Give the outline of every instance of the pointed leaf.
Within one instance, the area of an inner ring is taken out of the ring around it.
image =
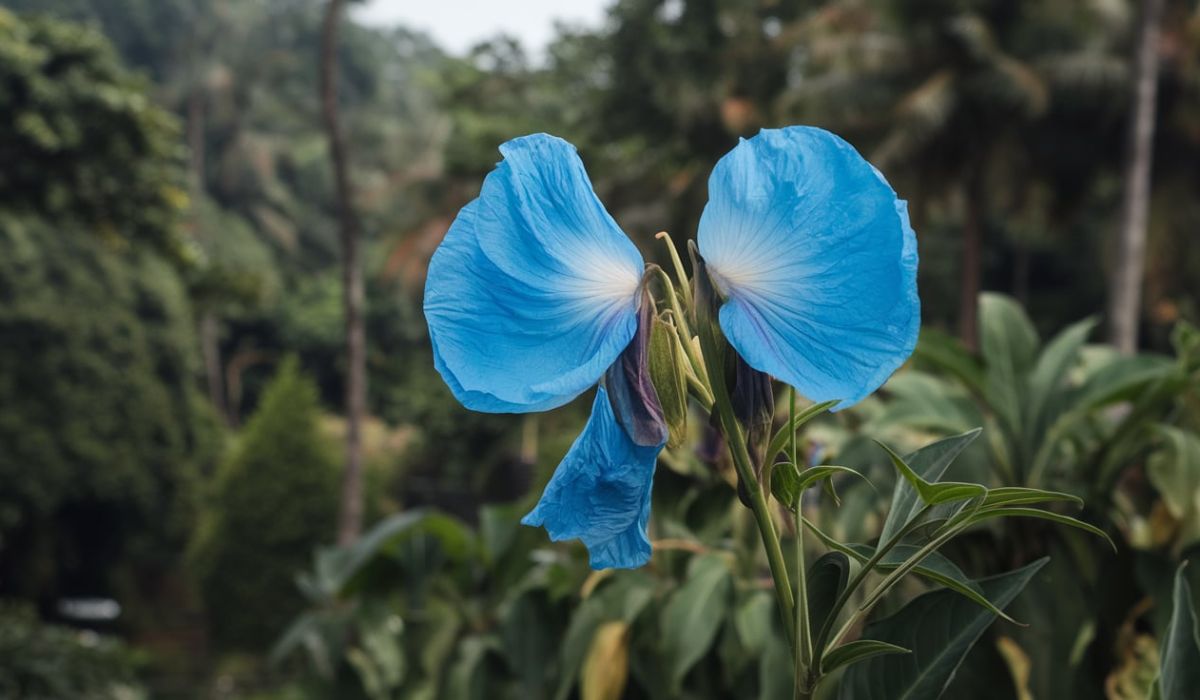
[[[893,616],[868,624],[863,637],[911,649],[913,654],[877,656],[847,668],[839,688],[839,700],[935,700],[942,695],[968,652],[996,616],[947,590],[926,593],[913,600]],[[980,581],[984,594],[1002,609],[1011,602],[1047,560],[1041,559],[1020,569]]]
[[[909,467],[926,481],[937,482],[955,458],[981,433],[979,428],[937,441],[918,450],[907,456],[904,461]],[[896,484],[891,505],[880,536],[879,542],[888,542],[909,522],[922,507],[917,491],[906,481],[901,481]]]
[[[1162,700],[1186,700],[1194,697],[1200,685],[1200,639],[1192,598],[1184,571],[1185,564],[1180,566],[1176,573],[1173,594],[1173,608],[1169,624],[1162,645],[1159,683]]]
[[[988,402],[1013,434],[1017,434],[1021,427],[1020,419],[1024,396],[1027,390],[1028,376],[1033,367],[1040,343],[1036,331],[1023,309],[1012,298],[999,294],[986,293],[980,295],[979,310],[980,349],[984,360]]]
[[[1051,399],[1056,389],[1062,385],[1066,378],[1067,372],[1078,359],[1080,351],[1097,322],[1093,317],[1075,323],[1061,332],[1047,344],[1038,358],[1029,380],[1029,395],[1025,412],[1026,429],[1024,434],[1036,443],[1050,422]]]
[[[771,482],[772,495],[785,507],[794,512],[801,493],[821,481],[831,479],[836,473],[847,473],[866,480],[864,476],[856,470],[844,466],[825,465],[813,467],[798,472],[795,465],[788,463],[777,463],[773,470]]]
[[[1111,539],[1104,531],[1090,524],[1074,518],[1048,511],[1031,508],[1015,507],[996,507],[980,510],[970,517],[969,521],[973,524],[1001,517],[1031,517],[1050,521],[1083,530],[1103,538],[1116,551],[1115,543]]]
[[[989,489],[986,496],[981,504],[981,508],[986,508],[994,506],[1008,506],[1034,504],[1050,502],[1069,502],[1079,506],[1083,506],[1083,500],[1075,495],[1059,492],[1031,488],[1017,487],[1002,487]]]
[[[919,498],[926,505],[936,505],[983,496],[987,491],[986,487],[979,484],[956,482],[941,482],[933,483],[925,480],[919,475],[898,455],[887,446],[882,443],[877,443],[886,450],[894,465],[904,478],[917,492]]]
[[[814,562],[807,572],[807,591],[810,628],[814,635],[822,628],[832,611],[835,603],[847,585],[851,565],[846,552],[832,551],[824,554]]]
[[[937,551],[927,555],[918,566],[913,569],[913,573],[925,579],[941,585],[969,599],[1005,620],[1017,624],[1021,624],[1004,612],[985,596],[979,584],[970,578],[952,561]],[[904,544],[898,544],[876,565],[879,570],[888,571],[897,568],[920,550],[919,546]],[[868,545],[852,544],[848,545],[861,558],[859,562],[866,562],[876,550]]]
[[[687,673],[704,655],[712,643],[728,611],[732,586],[732,575],[724,557],[714,554],[701,556],[693,561],[689,578],[671,597],[663,611],[661,623],[663,652],[672,691],[677,694]]]
[[[822,660],[822,672],[828,674],[842,667],[877,656],[888,654],[910,654],[911,650],[890,643],[868,639],[860,639],[842,645],[825,654]]]

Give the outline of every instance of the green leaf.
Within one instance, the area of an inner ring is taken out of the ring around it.
[[[1031,488],[1017,487],[1002,487],[989,489],[981,504],[981,508],[1004,505],[1006,506],[1032,504],[1051,502],[1069,502],[1079,506],[1083,506],[1083,500],[1075,495],[1065,493]]]
[[[667,447],[674,448],[683,444],[687,434],[687,386],[681,348],[678,337],[673,328],[656,317],[653,321],[648,351],[650,377],[657,394],[669,432]]]
[[[1025,312],[1014,299],[1000,294],[985,293],[980,295],[979,310],[980,347],[985,366],[986,396],[989,403],[1014,436],[1019,430],[1024,395],[1027,390],[1028,376],[1034,365],[1040,343],[1037,333]]]
[[[984,392],[984,375],[978,359],[968,351],[957,337],[935,329],[930,328],[921,330],[919,341],[914,353],[915,357],[928,362],[935,368],[955,377],[971,390],[980,395]]]
[[[1163,700],[1187,700],[1195,697],[1200,684],[1200,635],[1191,594],[1184,572],[1185,562],[1176,572],[1173,594],[1173,609],[1162,646],[1159,678],[1158,683]]]
[[[935,505],[974,498],[986,495],[987,489],[983,485],[958,482],[929,482],[924,479],[898,455],[887,446],[882,443],[878,443],[888,454],[894,465],[911,487],[915,489],[920,500],[926,505]]]
[[[968,521],[973,524],[1001,517],[1031,517],[1050,521],[1083,530],[1103,538],[1116,552],[1116,545],[1104,531],[1090,524],[1074,518],[1049,511],[1031,508],[1015,507],[995,507],[986,509],[981,509],[972,515]]]
[[[1068,371],[1078,359],[1080,351],[1097,322],[1093,317],[1072,324],[1061,332],[1047,344],[1039,357],[1029,377],[1029,395],[1025,412],[1025,436],[1035,444],[1040,442],[1050,420],[1051,399],[1056,389],[1063,385]]]
[[[839,700],[935,700],[941,696],[971,648],[997,616],[948,590],[940,590],[919,596],[893,615],[869,624],[863,634],[864,638],[892,644],[912,650],[913,654],[877,656],[848,667],[839,686]],[[980,581],[984,595],[1002,609],[1012,601],[1047,560],[1041,559],[1020,569]]]
[[[549,632],[553,613],[540,592],[525,592],[510,603],[503,618],[500,633],[503,643],[503,655],[515,676],[523,697],[534,698],[543,698],[547,696],[547,677],[545,660],[555,654],[559,640]]]
[[[790,418],[786,420],[784,425],[775,433],[768,445],[765,458],[769,462],[785,450],[791,435],[802,426],[817,416],[827,411],[841,401],[833,400],[815,404],[804,409],[795,414],[794,419]]]
[[[597,630],[604,623],[614,621],[632,623],[646,607],[653,597],[655,581],[643,572],[620,572],[603,584],[577,607],[571,618],[562,646],[562,665],[558,672],[559,683],[554,696],[558,700],[565,700],[570,694]]]
[[[773,470],[771,481],[771,490],[776,499],[785,507],[794,513],[801,493],[820,481],[830,479],[837,473],[847,473],[866,480],[866,477],[856,470],[844,466],[825,465],[813,467],[798,472],[796,466],[789,462],[777,463]]]
[[[937,482],[955,458],[974,440],[979,436],[981,429],[976,429],[940,440],[924,447],[907,456],[904,460],[909,467],[927,481]],[[879,539],[880,542],[889,542],[899,531],[904,528],[922,507],[917,490],[906,481],[897,482],[893,495],[892,502]]]
[[[851,565],[847,554],[839,550],[825,553],[814,562],[807,572],[807,592],[810,629],[814,635],[822,628],[833,609],[835,603],[848,583]]]
[[[952,561],[938,552],[932,552],[925,556],[921,563],[913,569],[912,573],[945,587],[969,599],[1007,621],[1020,624],[986,597],[978,583],[971,579]],[[920,547],[907,544],[898,544],[889,551],[877,565],[877,569],[887,571],[897,568],[918,552]],[[876,549],[868,545],[852,544],[847,546],[854,551],[855,555],[864,564],[874,553]]]
[[[1200,538],[1200,499],[1196,498],[1200,491],[1200,435],[1169,426],[1158,426],[1157,431],[1164,439],[1163,448],[1155,451],[1147,461],[1147,473],[1151,482],[1158,491],[1167,509],[1173,518],[1180,522],[1179,548],[1183,548]]]
[[[909,649],[885,642],[869,639],[860,639],[842,645],[826,653],[822,660],[822,672],[828,674],[839,668],[853,664],[877,656],[889,654],[907,654],[912,653]]]
[[[740,642],[747,652],[754,656],[760,654],[770,638],[773,622],[779,618],[773,597],[764,591],[755,591],[737,609],[734,620],[734,625]]]
[[[661,622],[663,653],[672,692],[678,694],[685,676],[692,666],[701,659],[712,644],[729,608],[732,578],[726,559],[722,555],[710,554],[697,557],[692,563],[688,580],[673,594],[663,610]]]

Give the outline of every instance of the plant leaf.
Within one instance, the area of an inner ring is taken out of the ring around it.
[[[980,434],[981,430],[977,428],[961,434],[945,438],[924,447],[912,453],[905,458],[905,463],[924,480],[932,482],[938,481],[955,458]],[[918,492],[905,480],[897,483],[893,493],[892,502],[880,536],[879,542],[888,542],[911,520],[922,507]]]
[[[840,551],[831,551],[824,554],[815,561],[809,569],[807,575],[807,591],[810,629],[814,635],[820,630],[833,610],[833,606],[847,585],[851,565],[847,554]]]
[[[1075,495],[1059,492],[1023,487],[1000,487],[987,490],[987,494],[979,507],[984,508],[999,506],[1023,505],[1051,502],[1069,502],[1079,506],[1083,506],[1083,500]]]
[[[1040,343],[1037,333],[1025,312],[1012,298],[1000,294],[984,293],[979,298],[980,351],[985,363],[986,397],[1000,419],[1013,435],[1019,434],[1021,412],[1030,372],[1034,365]]]
[[[559,671],[559,685],[554,694],[555,700],[564,700],[569,696],[590,648],[596,631],[602,624],[612,621],[633,622],[653,598],[654,580],[642,572],[623,572],[604,583],[578,606],[572,616],[562,643],[561,665]]]
[[[693,665],[700,660],[711,645],[728,611],[732,586],[732,576],[725,558],[716,554],[700,556],[693,561],[689,578],[671,597],[663,611],[661,620],[663,653],[672,693],[678,695],[684,678]]]
[[[1025,437],[1033,444],[1039,444],[1050,420],[1051,399],[1057,389],[1064,382],[1067,372],[1078,359],[1080,350],[1098,321],[1093,318],[1088,318],[1070,325],[1047,343],[1037,360],[1029,378],[1029,393],[1025,415]]]
[[[619,700],[624,692],[629,670],[629,624],[621,621],[606,622],[596,630],[580,673],[580,700]]]
[[[794,513],[801,493],[822,480],[831,479],[836,473],[847,473],[866,480],[866,477],[856,470],[844,466],[825,465],[808,468],[798,472],[796,466],[787,461],[774,465],[771,481],[771,490],[776,499],[785,507]]]
[[[1200,685],[1200,633],[1197,629],[1197,620],[1190,591],[1184,571],[1185,563],[1176,571],[1173,593],[1173,609],[1162,646],[1159,678],[1157,682],[1163,700],[1187,700],[1194,697]]]
[[[892,616],[868,624],[863,637],[911,649],[913,654],[877,656],[847,668],[839,688],[838,700],[935,700],[941,696],[969,651],[996,616],[946,589],[920,595]],[[1043,558],[1017,570],[978,582],[986,597],[996,602],[997,607],[1004,608],[1012,601],[1047,560]]]
[[[1049,511],[1031,508],[1015,507],[994,507],[979,510],[969,518],[969,522],[973,524],[1001,517],[1032,517],[1050,521],[1080,529],[1103,538],[1116,552],[1116,545],[1104,531],[1090,524],[1074,518]]]
[[[985,596],[979,584],[970,578],[952,561],[937,551],[926,556],[918,566],[913,569],[914,574],[945,587],[964,596],[998,616],[1015,624],[1021,624],[1004,612]],[[920,547],[906,544],[898,544],[876,565],[879,570],[889,571],[898,567],[919,551]],[[864,563],[874,554],[875,549],[869,545],[853,544],[848,546],[852,548]]]
[[[877,443],[886,450],[894,465],[908,483],[915,489],[920,500],[927,505],[935,505],[974,498],[985,495],[987,491],[985,486],[978,484],[955,482],[930,482],[924,479],[918,474],[898,455],[887,446],[882,443]]]
[[[869,639],[859,639],[840,646],[826,653],[822,660],[822,672],[828,674],[842,667],[877,656],[888,654],[907,654],[912,653],[909,649],[885,642]]]

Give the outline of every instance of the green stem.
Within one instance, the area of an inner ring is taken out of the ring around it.
[[[794,647],[796,643],[793,623],[795,608],[793,595],[780,543],[764,492],[756,478],[743,432],[735,417],[727,389],[719,377],[709,376],[715,398],[714,407],[717,411],[739,477],[749,493],[752,511],[763,542],[789,644]],[[707,368],[723,367],[711,338],[702,333],[701,342]]]
[[[785,622],[790,644],[795,644],[792,622],[794,611],[794,600],[780,543],[764,492],[756,480],[743,433],[734,416],[727,397],[719,397],[714,405],[718,410],[724,431],[729,442],[735,465],[749,493],[752,511],[764,545],[778,600]]]
[[[795,646],[795,700],[805,700],[811,697],[809,680],[810,676],[810,667],[815,666],[812,654],[812,640],[808,614],[806,571],[802,518],[803,490],[797,493],[795,505],[796,514],[795,553],[797,576],[795,607],[795,635],[797,642]],[[789,435],[789,458],[798,470],[796,435],[794,428]],[[789,425],[794,425],[796,409],[795,388],[789,387]]]
[[[860,620],[864,618],[891,588],[928,556],[961,531],[965,526],[952,528],[931,540],[901,565],[888,574],[868,596],[866,600],[846,622],[832,639],[832,644],[836,645]]]
[[[834,623],[840,612],[866,577],[891,550],[906,536],[919,525],[930,507],[926,506],[903,528],[892,537],[889,541],[878,546],[874,553],[851,580],[836,600],[819,632],[814,645],[818,658],[823,657],[828,646]],[[843,628],[838,634],[834,641],[842,636],[848,628]]]

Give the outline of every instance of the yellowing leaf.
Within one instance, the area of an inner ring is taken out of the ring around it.
[[[629,660],[629,624],[621,621],[607,622],[597,628],[582,667],[580,678],[580,688],[581,700],[619,700],[624,691],[628,676]]]

